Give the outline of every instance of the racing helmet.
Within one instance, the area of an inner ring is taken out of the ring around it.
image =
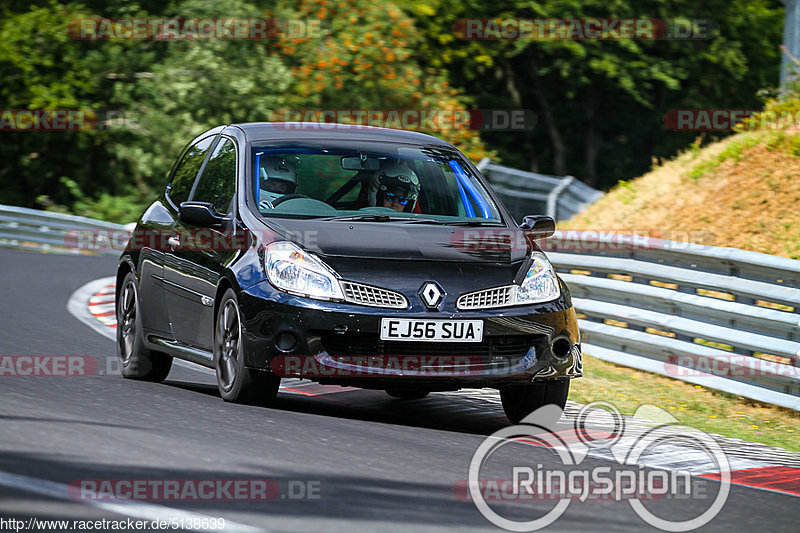
[[[297,185],[297,179],[296,172],[292,165],[282,157],[278,156],[269,156],[261,160],[259,172],[260,180],[261,198],[270,204],[274,201],[282,196],[294,193]]]
[[[403,212],[412,212],[417,203],[420,190],[420,182],[415,172],[405,164],[392,162],[374,174],[370,181],[369,202],[371,206],[383,206],[384,200],[391,200],[396,196],[403,207]]]

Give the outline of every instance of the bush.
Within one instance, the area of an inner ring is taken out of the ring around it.
[[[76,182],[68,177],[62,176],[59,182],[66,187],[74,198],[73,202],[68,205],[58,204],[54,202],[46,195],[37,196],[37,203],[48,211],[71,214],[122,224],[126,224],[137,220],[152,199],[152,194],[147,194],[131,189],[120,195],[111,195],[103,192],[98,198],[91,198],[86,196]]]

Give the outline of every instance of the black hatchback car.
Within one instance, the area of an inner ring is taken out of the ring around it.
[[[485,387],[498,388],[507,417],[515,423],[543,404],[565,404],[571,379],[583,375],[579,331],[569,292],[535,241],[552,235],[556,225],[550,217],[530,216],[518,227],[478,170],[453,145],[421,133],[361,126],[306,123],[254,123],[220,126],[194,138],[175,163],[164,192],[145,210],[119,263],[117,275],[117,346],[123,376],[154,381],[166,379],[174,356],[215,369],[221,397],[228,401],[267,404],[276,397],[282,377],[308,378],[323,383],[381,389],[397,399],[422,398],[431,392]]]

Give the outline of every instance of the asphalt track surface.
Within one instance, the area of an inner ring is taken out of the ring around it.
[[[433,394],[424,400],[393,400],[382,392],[345,388],[329,394],[314,386],[282,391],[275,407],[267,408],[229,404],[220,400],[212,374],[177,364],[163,385],[123,379],[114,369],[114,343],[69,314],[65,304],[75,289],[92,280],[112,275],[117,261],[113,257],[62,255],[3,249],[0,254],[0,355],[87,355],[98,360],[99,373],[78,377],[0,376],[0,518],[123,519],[127,516],[170,518],[188,513],[226,519],[227,530],[306,531],[438,531],[499,530],[478,512],[474,503],[457,498],[453,487],[467,478],[471,456],[487,435],[508,425],[495,396],[488,392]],[[270,501],[237,500],[136,502],[128,507],[89,502],[68,494],[63,485],[85,479],[100,480],[273,480],[281,491]],[[733,485],[725,506],[703,531],[797,531],[800,520],[798,497]],[[574,501],[549,530],[566,531],[654,531],[623,501]],[[688,498],[653,501],[647,507],[664,518],[692,517],[709,506],[707,492],[715,490],[715,481],[699,480]],[[516,444],[497,456],[489,469],[501,476],[516,464],[557,465],[559,460],[550,449]],[[532,520],[545,514],[555,502],[495,502],[492,507],[509,518]],[[293,499],[288,485],[312,487],[316,497]],[[586,466],[614,465],[597,458],[587,458]]]

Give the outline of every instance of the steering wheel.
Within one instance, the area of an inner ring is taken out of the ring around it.
[[[284,202],[292,199],[303,198],[308,198],[308,195],[294,193],[292,194],[288,194],[283,196],[272,202],[273,208]]]

